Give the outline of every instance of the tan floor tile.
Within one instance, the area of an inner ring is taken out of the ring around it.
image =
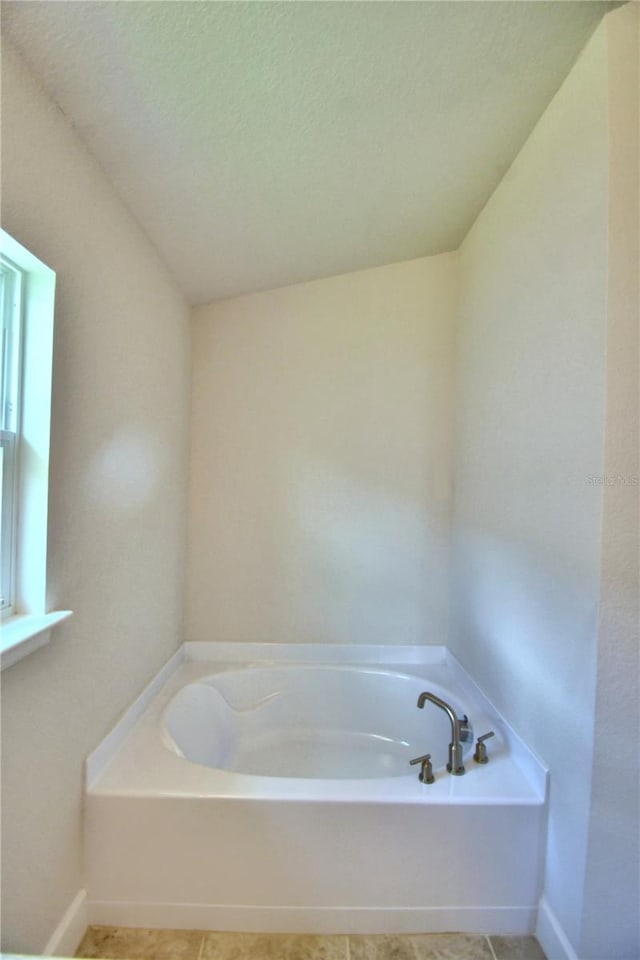
[[[433,933],[420,936],[414,934],[411,938],[416,947],[416,960],[493,960],[489,943],[486,937],[478,933]]]
[[[347,936],[311,935],[290,936],[290,942],[286,956],[288,960],[348,960]]]
[[[490,938],[497,960],[546,960],[545,955],[537,941],[534,937],[517,937],[491,936]]]
[[[349,935],[349,954],[350,960],[416,960],[416,955],[409,937],[401,935]]]
[[[453,934],[415,934],[387,936],[382,935],[360,936],[349,936],[350,960],[493,960],[487,938],[481,935]]]
[[[209,932],[205,936],[200,960],[347,960],[347,936],[241,933],[225,933]]]
[[[198,960],[203,933],[199,931],[181,930],[163,930],[98,926],[91,926],[87,931],[76,953],[76,957],[91,958],[110,958],[110,960]]]
[[[481,935],[458,933],[411,935],[409,939],[414,943],[416,960],[493,960],[490,947],[487,938]]]

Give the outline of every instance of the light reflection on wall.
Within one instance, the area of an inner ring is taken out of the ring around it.
[[[94,505],[117,511],[137,512],[144,508],[153,498],[166,467],[168,454],[158,438],[142,425],[126,425],[117,430],[98,450],[89,467],[87,475],[88,496]]]

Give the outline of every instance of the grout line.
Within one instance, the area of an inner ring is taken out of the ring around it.
[[[201,938],[201,941],[199,949],[198,954],[197,960],[201,960],[204,948],[205,939],[206,935],[204,933]]]
[[[493,960],[497,960],[497,959],[490,936],[487,935],[486,937]]]

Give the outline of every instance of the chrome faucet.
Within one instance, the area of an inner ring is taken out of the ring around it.
[[[449,746],[447,769],[452,775],[463,775],[465,771],[463,760],[461,743],[469,739],[471,732],[469,721],[466,715],[460,720],[450,705],[432,693],[425,691],[418,697],[417,706],[422,709],[427,700],[431,702],[446,712],[451,723],[452,739]]]

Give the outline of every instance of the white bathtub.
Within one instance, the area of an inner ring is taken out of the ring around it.
[[[410,776],[409,760],[430,751],[435,769],[445,765],[451,725],[447,715],[430,703],[423,711],[417,709],[417,698],[425,686],[425,680],[401,672],[363,666],[290,665],[255,667],[217,673],[185,686],[171,699],[162,717],[162,734],[165,744],[178,755],[190,761],[234,773],[258,776],[315,779],[371,779]],[[453,693],[431,682],[430,691],[449,702],[461,719],[464,714],[463,705]],[[467,763],[474,749],[470,736],[464,746]]]
[[[497,714],[453,658],[441,647],[400,648],[187,644],[87,762],[86,831],[89,921],[97,923],[225,929],[322,932],[469,931],[506,934],[532,932],[540,893],[546,789],[546,772]],[[467,713],[476,736],[493,729],[496,735],[487,743],[491,759],[485,767],[473,762],[473,741],[464,744],[465,776],[451,776],[445,769],[451,727],[447,715],[429,701],[419,710],[415,702],[424,689],[449,702],[459,716]],[[431,752],[436,776],[433,785],[421,784],[410,758]]]

